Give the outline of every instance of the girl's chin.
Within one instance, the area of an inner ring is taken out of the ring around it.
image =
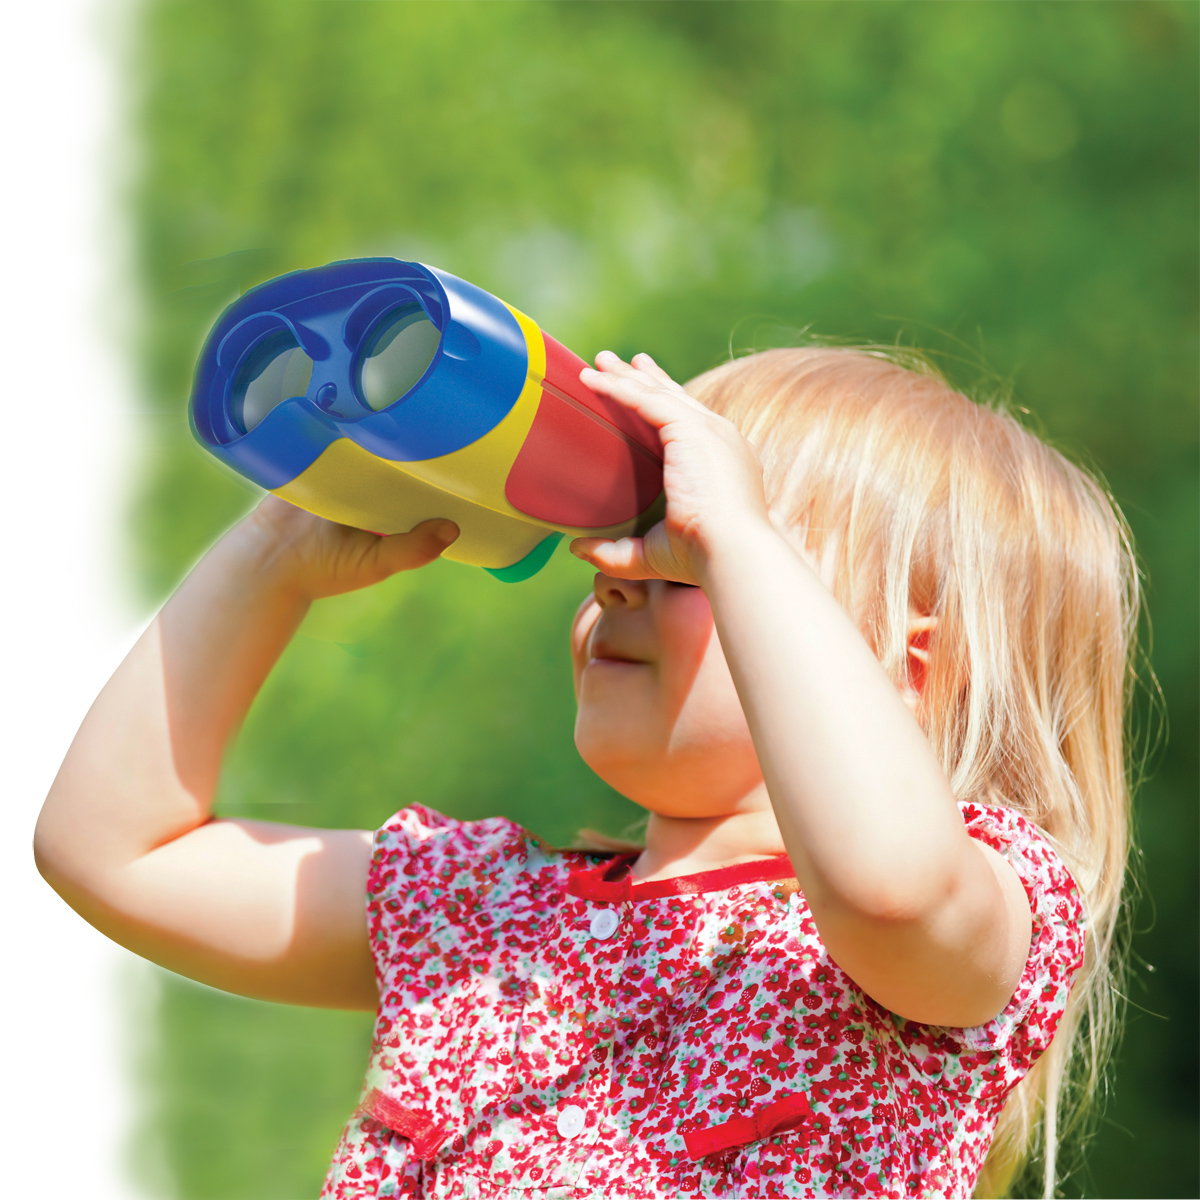
[[[650,798],[659,794],[662,786],[661,772],[655,770],[648,755],[646,761],[630,754],[628,738],[613,740],[588,736],[588,729],[577,725],[575,742],[578,752],[592,772],[625,797],[644,807],[651,807]]]
[[[710,819],[728,815],[731,806],[714,797],[707,803],[696,799],[704,791],[702,783],[690,772],[672,771],[647,755],[648,761],[631,760],[627,742],[621,747],[622,753],[605,754],[602,748],[577,737],[576,744],[581,756],[590,769],[613,789],[632,802],[658,816],[675,819]]]

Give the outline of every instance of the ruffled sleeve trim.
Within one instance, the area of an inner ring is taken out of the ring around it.
[[[502,817],[465,823],[416,803],[395,813],[376,833],[367,886],[368,929],[376,971],[382,987],[386,966],[400,948],[413,946],[436,925],[454,921],[484,872],[500,862],[515,866],[525,861],[537,842],[518,825]]]
[[[1012,1049],[1034,1059],[1048,1047],[1066,1006],[1070,986],[1083,963],[1086,915],[1079,887],[1045,833],[1023,816],[1006,808],[961,802],[959,806],[968,833],[1003,856],[1019,876],[1029,902],[1032,921],[1030,947],[1025,967],[1010,1002],[994,1019],[982,1025],[951,1031],[955,1040],[972,1051],[999,1051],[1016,1042]]]

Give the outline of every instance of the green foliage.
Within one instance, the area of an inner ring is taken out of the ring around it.
[[[1103,1129],[1068,1188],[1102,1196],[1196,1194],[1196,586],[1197,9],[1186,4],[458,4],[160,0],[142,6],[134,63],[143,172],[134,198],[146,315],[142,353],[149,444],[132,528],[147,594],[158,597],[254,497],[191,443],[184,408],[196,352],[212,319],[243,288],[282,271],[364,253],[422,259],[467,277],[524,309],[578,351],[647,349],[680,378],[709,367],[730,352],[791,340],[800,332],[924,345],[963,387],[1012,392],[1051,439],[1102,471],[1128,515],[1149,574],[1157,669],[1175,731],[1138,806],[1144,890],[1135,943],[1134,1010]],[[221,810],[309,824],[373,826],[413,798],[465,817],[502,812],[560,843],[584,823],[619,832],[634,810],[588,773],[573,751],[565,628],[588,574],[561,552],[538,578],[513,586],[447,562],[315,612],[256,704],[222,783]],[[164,990],[149,1123],[182,1198],[314,1195],[365,1058],[364,1018],[250,1004],[173,981]]]
[[[566,631],[592,572],[569,555],[559,555],[538,575],[522,585],[503,584],[480,570],[445,561],[399,576],[370,591],[319,603],[263,691],[229,765],[221,802],[222,812],[308,825],[374,828],[396,809],[418,800],[470,819],[505,813],[553,844],[566,845],[582,825],[608,826],[616,833],[640,813],[589,772],[572,748],[574,705]]]
[[[145,1116],[146,1137],[166,1151],[134,1166],[153,1196],[176,1194],[199,1200],[261,1200],[269,1196],[293,1199],[316,1195],[348,1110],[357,1095],[370,1046],[372,1021],[368,1014],[272,1005],[229,995],[162,972],[152,1079],[157,1102]],[[155,1160],[165,1159],[167,1179],[154,1179]]]

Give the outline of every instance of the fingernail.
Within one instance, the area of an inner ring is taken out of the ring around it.
[[[448,545],[455,541],[459,535],[459,529],[454,523],[446,521],[440,524],[434,534],[435,538],[444,545]]]

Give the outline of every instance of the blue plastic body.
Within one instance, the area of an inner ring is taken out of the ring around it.
[[[436,268],[383,258],[352,260],[284,275],[250,290],[226,310],[212,330],[200,355],[190,413],[196,434],[212,453],[267,490],[282,486],[308,468],[333,441],[346,435],[378,457],[396,462],[439,458],[474,442],[501,422],[522,389],[528,367],[528,350],[519,325],[506,305],[480,288]],[[378,322],[401,303],[418,304],[441,334],[433,360],[415,385],[391,406],[375,412],[360,397],[354,366]],[[306,393],[279,404],[246,433],[230,420],[230,393],[240,368],[268,339],[286,330],[314,363]]]

